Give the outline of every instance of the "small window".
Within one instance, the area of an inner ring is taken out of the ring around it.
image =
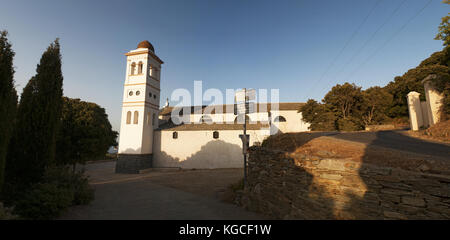
[[[138,111],[135,111],[134,114],[134,122],[132,123],[137,124],[138,124],[138,119],[139,115]]]
[[[130,91],[128,95],[131,96],[133,96],[133,91]]]
[[[174,138],[172,139],[177,139],[178,137],[178,132],[173,132],[172,137]]]
[[[144,63],[140,62],[138,64],[138,74],[142,74],[143,68],[143,64]]]
[[[139,96],[140,95],[140,91],[136,91],[136,96]]]
[[[154,112],[152,118],[152,126],[155,126],[155,124],[156,118],[155,120],[156,116]]]
[[[136,68],[136,64],[133,62],[131,65],[131,75],[135,75]]]
[[[213,133],[213,137],[214,139],[218,139],[219,137],[219,132],[218,131],[214,131]]]
[[[128,111],[127,113],[126,124],[130,124],[131,122],[131,111]]]
[[[286,122],[286,119],[282,116],[277,116],[274,120],[274,122]]]
[[[147,125],[150,125],[150,113],[147,113]]]
[[[150,64],[149,71],[149,76],[152,76],[153,78],[154,70],[153,66],[151,66]]]
[[[156,95],[153,95],[154,99],[156,99]]]
[[[150,99],[152,97],[152,93],[150,91],[149,95]]]

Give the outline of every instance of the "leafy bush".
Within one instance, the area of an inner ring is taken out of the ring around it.
[[[95,198],[93,190],[88,183],[88,179],[83,176],[81,172],[72,172],[67,168],[60,167],[56,168],[51,168],[47,169],[43,178],[42,182],[33,185],[30,190],[23,194],[23,198],[16,202],[15,212],[21,216],[26,218],[37,219],[51,219],[60,216],[62,212],[71,206],[76,205],[87,204]]]
[[[75,205],[85,205],[90,203],[94,198],[94,189],[93,189],[89,186],[88,179],[83,177],[80,172],[78,173],[75,178],[74,187],[74,198],[72,204]]]
[[[112,146],[117,146],[116,138],[118,133],[113,131],[107,115],[105,109],[94,103],[82,101],[79,99],[74,99],[63,97],[62,118],[62,123],[57,138],[56,148],[57,164],[61,165],[81,163],[82,164],[87,161],[104,160],[108,149]]]
[[[47,170],[46,174],[44,177],[44,182],[54,183],[59,185],[60,187],[70,189],[74,193],[72,205],[82,205],[87,204],[94,199],[94,193],[93,189],[89,186],[87,178],[83,176],[83,172],[80,171],[76,172],[71,171],[69,168],[63,167],[55,167]]]
[[[340,131],[354,131],[361,130],[360,126],[357,125],[354,121],[347,119],[339,119],[338,122],[338,126]]]
[[[0,220],[11,220],[18,219],[18,216],[14,215],[11,208],[4,207],[3,203],[1,201],[0,203]]]
[[[74,198],[74,192],[70,189],[64,188],[53,182],[54,183],[39,183],[34,186],[29,192],[25,194],[23,199],[19,200],[15,208],[16,212],[21,216],[26,218],[37,219],[50,219],[58,216],[66,209],[71,206]]]

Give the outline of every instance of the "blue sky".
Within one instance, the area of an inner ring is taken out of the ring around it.
[[[439,0],[418,0],[272,1],[61,1],[40,1],[2,0],[0,10],[0,29],[7,29],[16,54],[14,64],[16,69],[15,80],[19,93],[33,75],[42,53],[55,38],[59,36],[62,47],[64,83],[64,95],[94,102],[105,108],[115,131],[119,129],[122,96],[126,59],[123,54],[132,49],[142,40],[148,40],[154,45],[156,53],[165,63],[162,68],[161,85],[161,105],[175,88],[193,89],[193,80],[203,80],[203,88],[217,88],[224,91],[228,88],[280,88],[280,102],[305,101],[310,98],[321,100],[324,94],[335,84],[350,81],[365,88],[375,85],[383,86],[409,69],[416,66],[432,53],[442,49],[442,42],[433,40],[442,17],[449,12],[450,8]],[[417,15],[424,6],[428,6]]]

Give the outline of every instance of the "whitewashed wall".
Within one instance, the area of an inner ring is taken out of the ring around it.
[[[243,168],[242,142],[238,134],[242,134],[242,130],[219,130],[219,139],[213,139],[213,130],[183,131],[178,131],[178,139],[173,139],[172,135],[173,131],[168,130],[154,131],[153,167],[178,167],[190,169],[238,168]],[[269,134],[269,130],[250,130],[246,132],[250,135],[250,146],[257,142],[262,142]]]
[[[282,133],[295,132],[300,132],[309,131],[309,129],[308,129],[310,125],[309,123],[303,121],[301,111],[299,114],[297,111],[289,110],[282,110],[278,111],[273,111],[271,112],[273,128],[278,128]],[[286,120],[286,122],[273,122],[273,120],[278,116],[283,116]]]

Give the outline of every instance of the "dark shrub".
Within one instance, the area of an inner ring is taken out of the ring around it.
[[[15,207],[15,211],[21,216],[25,218],[38,219],[50,219],[58,216],[66,209],[72,204],[74,197],[74,192],[69,188],[61,188],[58,184],[53,182],[54,183],[40,183],[33,186],[31,190],[24,194],[24,198],[18,201]]]
[[[338,125],[339,131],[356,131],[361,129],[354,121],[347,119],[340,119],[337,121]]]
[[[25,218],[36,219],[51,219],[60,216],[62,212],[71,206],[76,205],[88,204],[94,197],[94,190],[89,186],[87,178],[83,176],[82,172],[73,172],[65,167],[55,167],[47,169],[43,177],[42,182],[33,185],[29,191],[25,192],[20,200],[16,202],[15,211],[16,213]]]
[[[89,185],[88,180],[87,178],[83,177],[82,173],[81,172],[74,174],[74,194],[73,205],[85,205],[90,203],[94,198],[94,189]]]

